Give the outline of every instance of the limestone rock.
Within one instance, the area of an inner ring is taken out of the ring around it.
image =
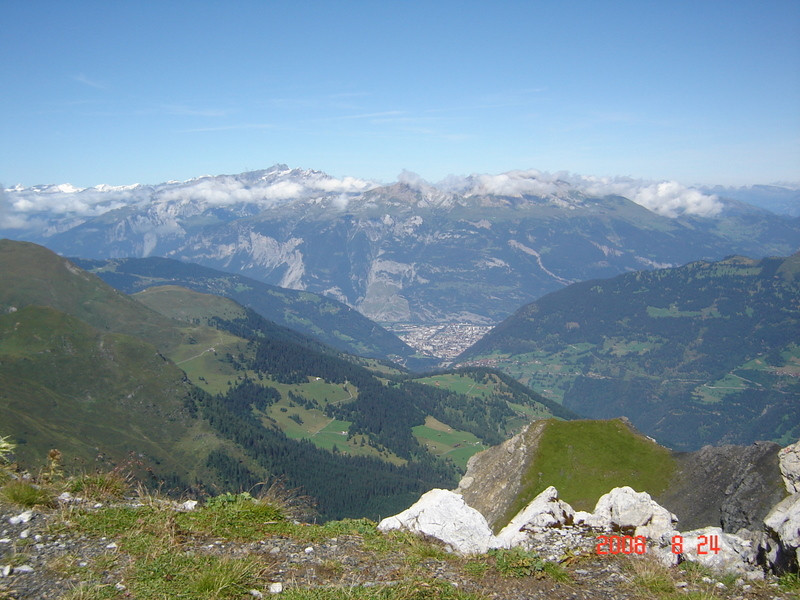
[[[795,494],[800,492],[800,441],[795,443],[780,450],[778,454],[781,474],[787,491],[791,494]]]
[[[526,471],[546,425],[546,421],[538,421],[530,424],[519,433],[498,446],[490,448],[471,457],[467,466],[467,470],[456,491],[461,494],[466,502],[481,513],[492,528],[504,516],[521,491],[522,485],[522,478]]]
[[[461,554],[479,554],[487,551],[494,536],[486,520],[481,513],[467,505],[461,495],[448,490],[434,489],[422,495],[418,501],[408,509],[396,515],[382,520],[377,527],[380,531],[403,529],[433,537],[442,541],[454,551]]]
[[[720,527],[707,527],[679,534],[682,538],[682,555],[684,559],[699,563],[719,573],[735,573],[742,574],[759,573],[763,576],[757,567],[757,549],[753,547],[752,542],[734,534],[725,533]]]
[[[678,520],[676,516],[652,500],[649,494],[645,492],[638,492],[627,486],[612,489],[599,499],[592,515],[585,520],[586,524],[599,529],[621,532],[636,536],[644,536],[650,541],[659,543],[669,538],[676,533],[675,526]]]
[[[556,487],[550,486],[542,492],[522,510],[499,532],[495,541],[496,547],[509,548],[520,544],[526,537],[528,532],[540,530],[546,528],[554,528],[572,524],[574,519],[574,511],[570,505],[559,499]]]
[[[795,493],[778,503],[770,512],[764,521],[767,531],[775,537],[779,543],[780,555],[776,557],[775,561],[777,568],[784,568],[789,565],[795,565],[800,564],[800,493]]]

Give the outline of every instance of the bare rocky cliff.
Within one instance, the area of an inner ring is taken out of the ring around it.
[[[721,526],[725,532],[736,533],[740,528],[757,529],[772,506],[778,503],[786,494],[781,476],[778,457],[779,445],[771,442],[758,442],[748,446],[729,445],[717,447],[707,446],[698,451],[675,455],[678,467],[668,490],[654,499],[677,515],[683,528],[697,528],[708,525]]]
[[[461,494],[467,504],[482,513],[492,528],[508,510],[522,489],[522,478],[527,471],[546,423],[545,421],[534,421],[518,434],[501,444],[479,453],[470,458],[465,475],[459,483],[457,492]]]

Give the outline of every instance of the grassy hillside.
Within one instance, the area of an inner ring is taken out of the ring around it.
[[[155,347],[137,338],[121,334],[101,332],[76,318],[48,307],[29,306],[8,314],[0,315],[0,411],[3,415],[2,430],[18,443],[17,458],[25,465],[41,465],[52,447],[63,451],[71,466],[91,470],[97,465],[119,464],[131,459],[142,464],[142,470],[153,468],[157,478],[165,478],[170,485],[185,485],[198,479],[207,481],[209,473],[203,462],[208,451],[224,445],[208,425],[195,419],[189,405],[191,390],[180,370],[160,354]]]
[[[0,271],[3,277],[3,284],[0,288],[0,313],[12,307],[19,308],[32,304],[51,307],[80,319],[101,331],[111,331],[139,337],[163,349],[180,343],[180,338],[169,320],[103,283],[98,277],[82,270],[69,261],[36,244],[6,240],[0,240]]]
[[[495,526],[498,530],[548,486],[554,485],[558,490],[560,498],[577,510],[593,511],[598,498],[615,487],[626,486],[655,495],[662,493],[668,486],[675,469],[675,461],[669,450],[634,432],[620,419],[604,421],[549,421],[528,461],[522,482],[522,488],[503,518]]]
[[[799,438],[800,366],[800,253],[789,257],[756,261],[736,256],[716,263],[698,262],[674,269],[631,273],[611,279],[577,283],[523,307],[461,356],[462,363],[496,367],[567,407],[589,418],[629,417],[639,429],[677,449],[692,450],[707,444],[730,443],[747,444],[762,438],[785,444]]]

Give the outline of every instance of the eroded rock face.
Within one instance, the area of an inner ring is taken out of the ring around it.
[[[795,443],[780,450],[778,454],[781,474],[787,491],[791,494],[795,494],[800,492],[800,441]]]
[[[539,440],[546,425],[545,420],[532,423],[521,432],[498,446],[493,447],[471,457],[467,466],[467,470],[456,491],[462,495],[467,504],[478,510],[492,528],[505,515],[521,490],[523,476],[536,449]]]
[[[406,510],[396,515],[382,520],[377,527],[380,531],[403,529],[433,537],[442,541],[457,553],[464,555],[486,553],[494,536],[485,519],[481,513],[467,505],[461,495],[448,490],[434,489],[422,495],[416,503]]]
[[[665,492],[658,495],[655,500],[678,516],[683,527],[694,529],[710,525],[719,526],[726,532],[734,533],[743,528],[754,530],[760,529],[762,521],[770,509],[785,496],[777,456],[780,446],[771,442],[758,442],[748,446],[707,446],[698,451],[677,456],[678,469]]]

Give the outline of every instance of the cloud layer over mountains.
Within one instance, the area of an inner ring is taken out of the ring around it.
[[[6,188],[0,200],[0,227],[8,229],[26,229],[42,225],[45,218],[84,218],[96,216],[112,210],[153,201],[180,204],[193,203],[222,207],[240,204],[255,204],[265,209],[295,200],[327,196],[335,208],[344,209],[351,197],[379,186],[379,184],[354,177],[334,178],[318,171],[306,171],[277,166],[265,171],[237,175],[205,176],[183,182],[170,182],[153,186],[141,185],[114,187],[102,185],[81,189],[68,184]],[[403,171],[398,177],[398,182],[427,193],[455,194],[467,197],[489,195],[512,197],[532,196],[559,199],[582,194],[591,197],[614,195],[623,196],[658,214],[672,218],[684,215],[711,217],[719,215],[723,206],[718,197],[672,181],[656,182],[620,177],[613,178],[576,175],[564,172],[550,173],[533,170],[517,170],[495,175],[477,174],[464,177],[452,176],[436,184],[430,184],[414,173]]]

